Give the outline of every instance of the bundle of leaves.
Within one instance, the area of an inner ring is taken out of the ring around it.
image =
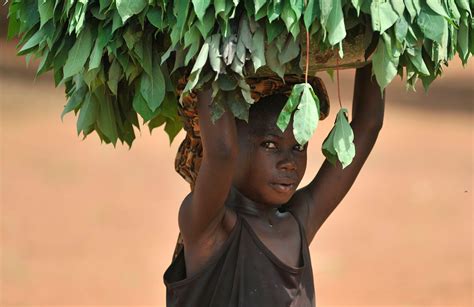
[[[385,88],[397,74],[406,78],[407,87],[414,88],[417,79],[421,79],[426,89],[442,72],[442,67],[458,53],[463,63],[467,63],[474,50],[473,3],[469,0],[214,0],[64,0],[12,0],[9,10],[9,38],[20,36],[18,55],[32,55],[41,59],[37,75],[53,69],[56,86],[64,84],[68,100],[61,117],[72,110],[77,116],[77,133],[86,136],[95,130],[104,143],[126,142],[131,148],[135,135],[133,126],[140,129],[138,114],[151,130],[162,125],[172,141],[182,127],[177,111],[180,98],[176,96],[177,81],[183,74],[190,75],[182,96],[207,85],[213,88],[212,114],[215,121],[222,114],[226,104],[237,118],[247,120],[249,108],[253,102],[245,78],[266,66],[281,78],[287,72],[305,74],[300,61],[307,39],[306,35],[322,49],[336,48],[343,58],[342,43],[356,33],[364,33],[367,48],[374,41],[377,47],[372,55],[373,72],[381,89]],[[307,82],[293,88],[293,92],[279,118],[278,127],[285,129],[291,114],[294,110],[295,138],[302,144],[307,142],[318,125],[319,99]],[[334,162],[336,157],[346,166],[353,158],[352,132],[345,116],[346,110],[340,109],[332,139],[323,146],[323,152]]]

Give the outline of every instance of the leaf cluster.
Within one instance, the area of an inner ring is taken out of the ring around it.
[[[37,74],[52,70],[56,86],[64,84],[68,100],[61,117],[72,111],[77,115],[77,133],[86,136],[95,130],[103,142],[116,144],[118,140],[131,146],[135,136],[133,127],[140,129],[138,114],[151,131],[162,124],[171,142],[182,127],[178,114],[178,102],[191,91],[210,86],[213,90],[212,116],[214,121],[221,116],[227,105],[236,117],[247,121],[249,108],[253,102],[245,77],[265,66],[282,78],[288,71],[303,73],[300,60],[306,30],[322,49],[337,48],[343,57],[342,42],[351,38],[351,31],[365,31],[368,44],[375,39],[376,49],[372,56],[373,72],[381,89],[387,86],[397,74],[403,77],[405,72],[408,87],[413,88],[418,78],[426,88],[442,73],[442,67],[457,53],[465,65],[474,51],[474,36],[471,0],[200,0],[38,0],[12,0],[9,9],[9,37],[19,36],[18,54],[41,58]],[[279,117],[279,128],[285,127],[294,111],[294,131],[299,143],[307,142],[318,125],[319,101],[309,84],[294,86],[293,93]],[[185,73],[189,78],[180,98],[175,94],[178,80]]]

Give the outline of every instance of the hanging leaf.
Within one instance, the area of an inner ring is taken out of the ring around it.
[[[319,113],[318,106],[310,89],[312,85],[305,83],[303,87],[303,92],[299,103],[297,109],[294,114],[293,121],[293,133],[297,142],[301,145],[303,145],[307,143],[313,134],[317,127],[319,120]]]
[[[341,0],[334,0],[334,2],[327,20],[326,27],[328,34],[328,40],[331,45],[337,44],[345,38],[346,33],[343,15],[341,3]]]
[[[330,132],[329,134],[324,141],[322,145],[322,152],[323,154],[330,163],[335,166],[338,160],[337,153],[335,150],[334,141],[335,129],[333,128]]]
[[[354,136],[352,128],[348,122],[347,116],[348,110],[342,107],[337,114],[335,124],[329,135],[325,140],[322,146],[322,152],[330,163],[336,166],[336,157],[341,163],[343,169],[349,165],[350,165],[355,155]]]
[[[290,121],[292,114],[297,107],[300,101],[302,93],[304,89],[304,84],[297,84],[293,86],[292,91],[285,105],[281,111],[277,120],[277,125],[279,129],[283,132],[285,131]]]
[[[338,113],[336,119],[335,131],[334,138],[334,148],[342,165],[343,169],[349,165],[352,161],[355,155],[355,147],[353,142],[354,136],[352,128],[348,122],[347,115],[348,111],[343,107]]]
[[[372,58],[373,64],[373,71],[376,77],[378,84],[380,85],[381,91],[393,80],[397,73],[398,61],[400,60],[397,58],[392,58],[391,54],[386,49],[384,41],[380,39],[377,46]]]

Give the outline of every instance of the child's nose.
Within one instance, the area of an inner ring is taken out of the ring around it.
[[[296,164],[294,160],[288,157],[284,158],[286,159],[281,160],[278,164],[278,168],[284,170],[296,170]]]

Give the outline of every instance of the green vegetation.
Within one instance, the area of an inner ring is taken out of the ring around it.
[[[382,90],[398,75],[405,76],[408,87],[413,88],[419,78],[426,89],[442,72],[442,64],[446,65],[457,53],[465,65],[474,51],[473,0],[254,0],[76,0],[14,0],[10,3],[8,37],[20,36],[18,55],[33,55],[41,60],[37,75],[53,69],[56,86],[64,84],[68,100],[61,117],[72,110],[77,116],[77,133],[86,136],[95,130],[104,143],[126,142],[130,147],[135,137],[133,126],[139,129],[138,114],[151,130],[163,124],[171,142],[182,127],[177,112],[179,99],[176,95],[177,80],[184,74],[190,75],[182,95],[204,86],[212,86],[214,98],[212,106],[214,120],[221,115],[226,103],[236,117],[246,120],[252,100],[249,87],[244,80],[249,71],[254,72],[266,65],[281,78],[289,67],[298,67],[302,46],[306,41],[306,33],[324,49],[336,47],[343,57],[342,42],[354,32],[362,30],[367,38],[367,47],[374,38],[377,44],[372,58],[373,72]],[[310,85],[294,86],[292,97],[280,116],[278,124],[282,130],[287,126],[292,110],[297,110],[294,117],[296,139],[304,145],[316,129],[320,104]],[[336,155],[345,167],[350,161],[352,131],[341,109],[335,122],[341,126],[334,130],[329,142],[323,146],[323,151],[332,162]],[[305,67],[300,67],[302,75]]]

